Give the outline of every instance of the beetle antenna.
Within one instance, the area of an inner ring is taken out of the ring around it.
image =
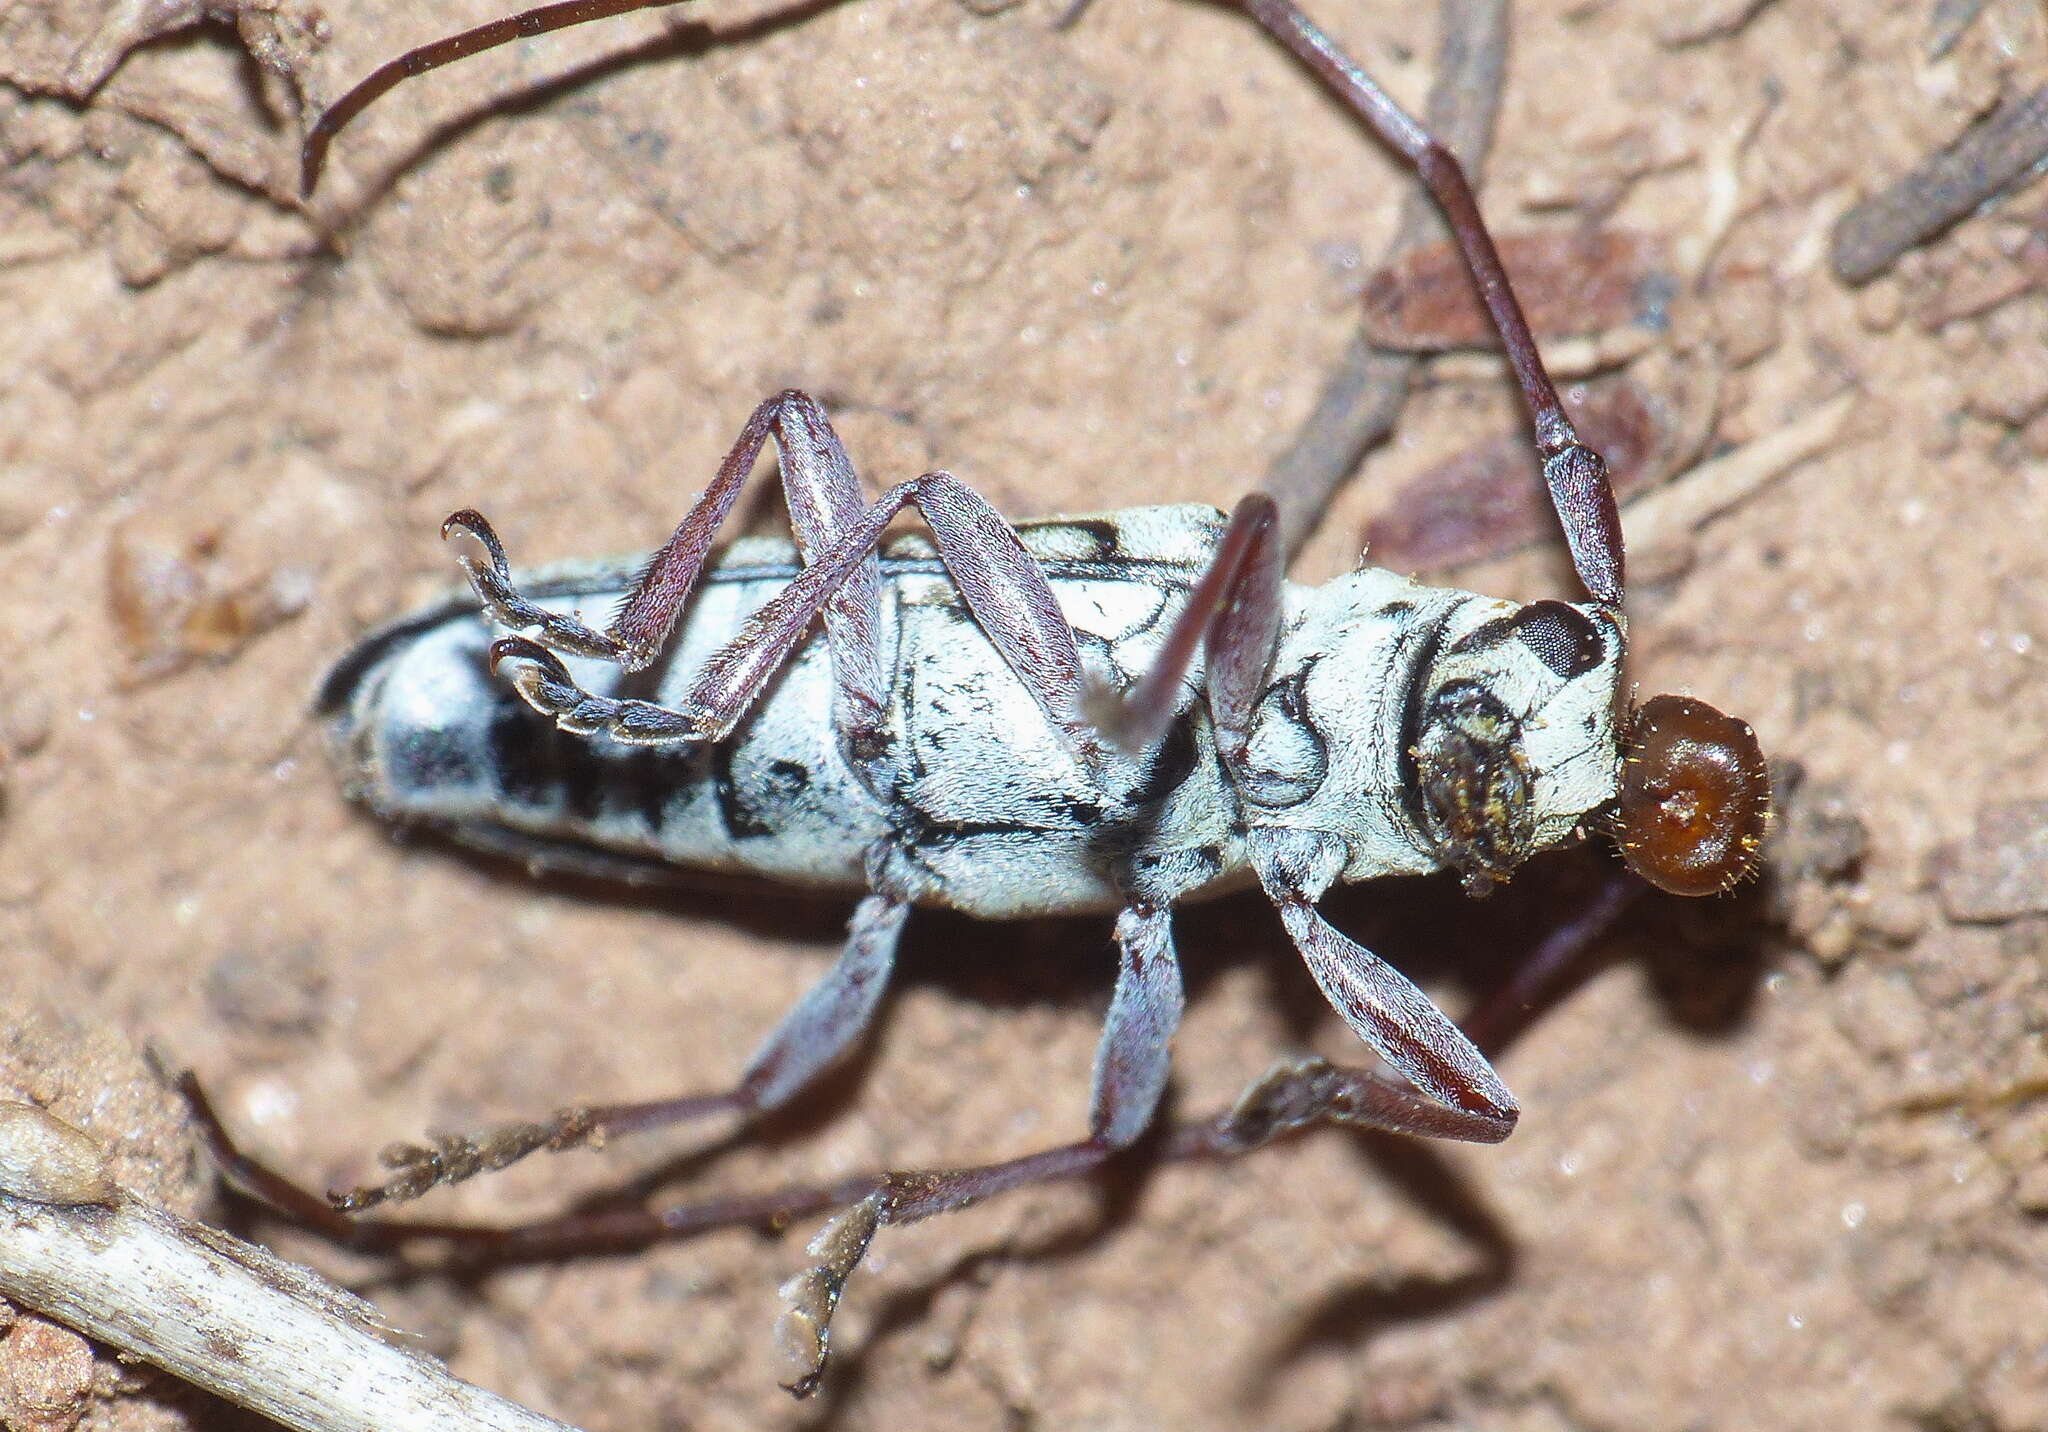
[[[1580,442],[1557,394],[1459,161],[1338,48],[1334,41],[1290,0],[1242,0],[1245,11],[1333,90],[1386,143],[1409,161],[1444,213],[1529,408],[1548,490],[1562,522],[1578,576],[1595,601],[1618,607],[1623,599],[1624,569],[1622,530],[1603,458]]]
[[[496,20],[415,48],[378,67],[323,111],[307,133],[301,148],[300,197],[309,198],[316,187],[332,140],[364,110],[403,81],[511,42],[645,9],[665,7],[685,0],[560,0]]]

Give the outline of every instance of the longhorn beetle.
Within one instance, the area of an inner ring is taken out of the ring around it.
[[[793,1098],[861,1037],[878,1003],[910,907],[937,904],[991,919],[1113,909],[1121,961],[1095,1063],[1086,1138],[993,1165],[873,1177],[641,1216],[651,1233],[842,1208],[809,1248],[813,1264],[786,1285],[779,1333],[792,1391],[817,1385],[838,1294],[877,1231],[1013,1188],[1088,1171],[1137,1139],[1154,1119],[1184,998],[1169,924],[1175,904],[1256,879],[1331,1004],[1401,1079],[1309,1061],[1279,1065],[1222,1118],[1172,1134],[1168,1154],[1231,1154],[1314,1118],[1489,1143],[1513,1131],[1519,1105],[1472,1041],[1405,977],[1322,919],[1314,905],[1335,882],[1451,869],[1478,895],[1539,852],[1594,829],[1612,832],[1629,867],[1664,890],[1693,895],[1725,891],[1753,868],[1769,802],[1762,756],[1748,726],[1690,698],[1626,699],[1622,534],[1603,459],[1579,442],[1548,377],[1458,164],[1287,0],[1243,0],[1245,10],[1415,166],[1445,213],[1527,400],[1548,487],[1589,601],[1518,603],[1428,586],[1366,566],[1312,590],[1284,582],[1274,503],[1255,492],[1232,513],[1182,505],[1010,526],[962,481],[933,470],[869,503],[820,404],[792,390],[759,405],[709,485],[651,561],[515,574],[492,524],[470,509],[447,518],[477,603],[445,603],[372,636],[331,672],[319,701],[353,794],[379,813],[547,867],[671,863],[862,891],[842,954],[727,1090],[655,1102],[566,1109],[547,1121],[386,1150],[391,1181],[333,1197],[350,1214],[549,1149],[718,1113],[754,1117]],[[339,127],[403,77],[510,39],[640,7],[634,0],[571,0],[441,41],[384,66],[321,117],[303,147],[308,189]],[[772,437],[795,541],[748,539],[712,556],[713,538]],[[523,1230],[467,1230],[498,1243],[617,1228],[572,1218]],[[312,1201],[243,1159],[238,1170],[293,1208]],[[914,505],[931,534],[884,538],[892,517]],[[578,615],[589,601],[620,603],[603,629]],[[382,1223],[349,1226],[454,1237],[461,1230]]]

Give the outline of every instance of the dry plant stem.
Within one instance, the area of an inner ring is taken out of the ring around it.
[[[1651,574],[1659,574],[1671,561],[1683,559],[1692,532],[1717,515],[1732,508],[1794,468],[1833,447],[1856,404],[1857,394],[1845,393],[1823,403],[1789,424],[1699,465],[1633,505],[1630,511],[1638,550]]]
[[[1939,60],[1947,54],[1975,22],[1985,7],[1987,0],[1936,0],[1929,22],[1926,55],[1929,62]]]
[[[1861,284],[1885,272],[1907,251],[1931,240],[1984,204],[2016,188],[2048,162],[2048,86],[2007,101],[1948,148],[1929,157],[1897,182],[1859,203],[1839,220],[1832,235],[1831,260],[1835,275],[1845,283]]]
[[[1289,448],[1271,465],[1264,486],[1278,504],[1284,544],[1290,556],[1301,547],[1329,507],[1332,494],[1356,469],[1365,452],[1386,437],[1397,420],[1419,361],[1415,355],[1377,348],[1360,331],[1351,340]],[[1442,0],[1435,79],[1425,109],[1427,126],[1476,175],[1484,164],[1496,116],[1506,58],[1506,0]],[[1411,190],[1404,202],[1397,230],[1383,257],[1384,264],[1444,234],[1443,219],[1426,194]]]
[[[0,1122],[0,1295],[244,1407],[306,1432],[574,1432],[565,1425],[455,1379],[436,1360],[385,1341],[369,1306],[314,1274],[213,1229],[177,1217],[110,1185],[92,1141],[32,1105],[10,1104]]]

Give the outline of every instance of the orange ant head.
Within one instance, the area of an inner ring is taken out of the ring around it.
[[[1616,823],[1617,841],[1626,864],[1646,881],[1669,893],[1692,896],[1724,893],[1756,872],[1771,808],[1768,769],[1751,726],[1691,697],[1659,695],[1637,708],[1625,756]]]

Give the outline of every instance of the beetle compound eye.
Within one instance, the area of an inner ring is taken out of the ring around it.
[[[1577,608],[1560,601],[1542,600],[1524,607],[1514,618],[1515,634],[1556,675],[1566,680],[1579,676],[1599,665],[1605,654],[1605,646],[1594,621]]]
[[[1696,896],[1726,892],[1755,870],[1770,809],[1768,773],[1756,736],[1748,724],[1690,697],[1660,695],[1640,706],[1624,764],[1620,795],[1619,844],[1628,867],[1658,888],[1677,895]]]

